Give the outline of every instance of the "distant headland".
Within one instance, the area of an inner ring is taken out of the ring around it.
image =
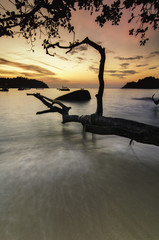
[[[131,82],[125,83],[127,84],[122,87],[123,88],[127,88],[131,89],[129,88],[140,89],[159,89],[159,79],[151,76],[150,77],[146,77],[143,79],[139,79],[138,82]]]
[[[0,88],[48,88],[48,85],[41,81],[33,79],[29,79],[21,77],[17,77],[15,78],[0,78]]]

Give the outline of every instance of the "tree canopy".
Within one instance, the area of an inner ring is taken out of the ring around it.
[[[144,45],[148,39],[146,33],[149,27],[153,28],[155,30],[159,28],[158,24],[159,18],[159,0],[124,0],[126,1],[114,0],[107,1],[103,0],[61,0],[7,0],[4,5],[0,4],[0,36],[9,36],[13,37],[17,32],[22,34],[24,38],[29,39],[32,44],[36,39],[37,33],[44,33],[48,41],[52,38],[59,36],[59,31],[60,27],[67,29],[70,32],[74,31],[74,27],[71,23],[72,12],[82,8],[92,14],[96,12],[95,20],[102,28],[105,23],[109,21],[114,25],[119,25],[119,24],[124,12],[126,11],[130,12],[130,16],[127,23],[133,22],[135,27],[129,30],[129,34],[132,35],[140,36],[140,45]]]

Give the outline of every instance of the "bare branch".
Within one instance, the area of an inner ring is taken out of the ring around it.
[[[6,11],[6,10],[2,4],[0,2],[0,8]]]
[[[36,113],[37,115],[41,114],[48,113],[52,112],[50,108],[49,110],[40,111]]]
[[[27,94],[29,97],[29,95],[33,96],[37,98],[45,105],[50,109],[45,111],[39,112],[36,114],[40,114],[50,112],[58,112],[63,115],[68,115],[68,113],[71,108],[72,107],[68,107],[62,103],[56,100],[53,100],[44,96],[39,93],[35,93],[31,94]],[[53,105],[56,104],[60,106],[61,107],[63,108],[60,108],[56,106]]]
[[[71,52],[74,48],[79,46],[83,44],[87,44],[89,45],[99,52],[101,57],[99,68],[99,73],[98,77],[99,81],[99,88],[97,96],[96,94],[97,100],[97,107],[96,114],[102,116],[103,112],[103,103],[102,99],[104,90],[104,74],[105,56],[105,49],[103,48],[99,45],[92,41],[87,37],[83,40],[84,41],[72,43],[68,46],[61,46],[59,42],[54,43],[56,44],[51,44],[46,40],[44,40],[43,47],[44,45],[44,49],[46,49],[46,54],[53,56],[53,55],[49,53],[49,49],[57,47],[63,49],[70,49],[65,53],[67,53]]]
[[[74,48],[79,46],[83,44],[87,44],[91,46],[99,52],[101,52],[102,48],[101,46],[92,41],[87,37],[82,41],[80,42],[76,42],[72,44],[72,43],[68,46],[61,46],[59,42],[57,42],[53,44],[48,43],[48,41],[44,41],[43,45],[44,47],[45,50],[46,48],[46,53],[49,54],[48,49],[57,47],[61,49],[69,49],[66,53],[66,54],[72,51]]]

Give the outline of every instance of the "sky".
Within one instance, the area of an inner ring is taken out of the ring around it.
[[[71,52],[67,54],[61,49],[54,49],[55,56],[53,57],[46,54],[42,46],[42,38],[37,38],[37,40],[34,44],[34,52],[32,51],[29,43],[21,36],[16,35],[13,39],[8,37],[0,37],[0,77],[15,77],[20,76],[43,81],[50,87],[57,87],[64,86],[80,88],[98,87],[98,70],[100,58],[99,53],[89,46],[85,45],[82,45]],[[95,16],[90,16],[88,12],[80,10],[72,13],[72,22],[75,28],[75,39],[81,41],[86,37],[99,44],[106,49],[106,59],[104,75],[105,88],[120,88],[128,82],[137,81],[145,77],[152,76],[159,78],[159,46],[158,42],[159,38],[159,31],[149,30],[148,35],[150,39],[145,46],[140,46],[138,37],[129,36],[129,29],[131,29],[131,25],[127,23],[129,15],[125,14],[119,26],[113,26],[109,23],[105,24],[103,28],[94,22]],[[73,34],[68,34],[66,30],[61,29],[61,45],[68,45],[68,43],[73,41]],[[55,42],[59,41],[55,38]],[[4,1],[0,0],[1,4]]]

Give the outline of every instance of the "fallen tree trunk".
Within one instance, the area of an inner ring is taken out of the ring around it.
[[[125,119],[108,117],[99,117],[96,115],[91,115],[91,122],[90,124],[86,124],[85,129],[88,132],[104,135],[116,135],[128,138],[132,140],[134,140],[141,143],[151,144],[159,146],[159,127],[154,126],[134,121]]]
[[[46,97],[38,93],[36,94],[28,94],[26,95],[31,95],[37,98],[45,104],[49,109],[44,111],[38,112],[36,113],[38,114],[42,114],[52,112],[57,112],[61,114],[62,116],[62,123],[74,122],[78,122],[82,124],[86,132],[103,135],[115,135],[128,138],[131,140],[134,140],[141,143],[152,144],[158,146],[159,146],[159,127],[146,124],[130,120],[125,119],[108,117],[100,116],[98,114],[86,115],[78,116],[80,115],[69,115],[69,111],[71,108],[56,100],[53,100]],[[54,106],[57,105],[59,106]]]

